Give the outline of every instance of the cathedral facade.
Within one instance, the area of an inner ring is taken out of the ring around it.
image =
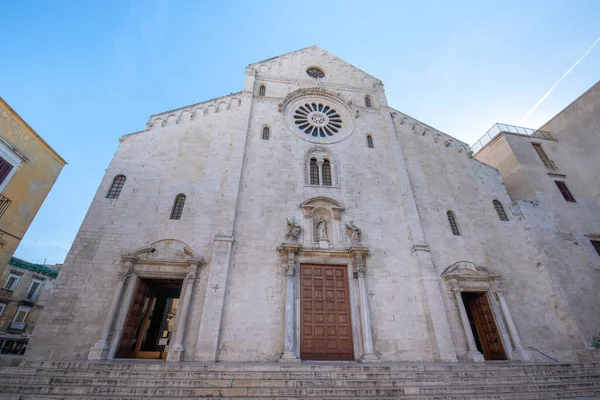
[[[29,359],[89,360],[134,358],[205,362],[210,361],[298,362],[303,360],[420,361],[548,360],[546,356],[565,361],[586,358],[593,333],[600,333],[600,317],[595,304],[574,310],[575,287],[598,303],[600,257],[594,259],[594,248],[586,243],[586,266],[556,275],[552,257],[540,258],[540,243],[531,234],[542,222],[531,223],[508,192],[499,167],[479,161],[466,144],[388,106],[382,81],[314,46],[247,66],[243,91],[149,117],[146,130],[123,136],[62,268],[26,354]],[[591,196],[589,221],[600,234],[598,198]],[[563,290],[563,282],[571,281],[570,291]]]

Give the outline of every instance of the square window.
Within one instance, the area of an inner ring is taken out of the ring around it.
[[[35,300],[40,289],[43,283],[43,280],[38,279],[34,278],[32,281],[25,297],[28,300]]]
[[[554,181],[556,185],[566,201],[571,202],[576,202],[576,201],[571,193],[567,187],[565,182],[561,181]]]
[[[10,272],[8,277],[3,286],[4,289],[11,290],[15,290],[20,280],[21,276],[22,275]]]

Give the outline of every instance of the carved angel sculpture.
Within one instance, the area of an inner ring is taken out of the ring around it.
[[[292,216],[291,219],[287,218],[287,226],[286,239],[293,242],[298,240],[302,229],[298,223],[297,222],[294,216]]]
[[[348,222],[350,223],[345,223],[347,231],[347,233],[350,238],[352,244],[357,244],[361,243],[361,230],[355,225],[354,225],[353,221]]]

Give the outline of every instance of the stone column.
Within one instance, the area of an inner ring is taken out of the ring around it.
[[[131,274],[134,260],[124,260],[122,269],[117,272],[118,281],[105,319],[100,340],[93,345],[88,354],[88,360],[95,360],[106,359],[108,347],[108,338],[117,313],[117,310],[123,290],[127,281]]]
[[[294,345],[295,339],[295,286],[294,279],[296,268],[295,254],[299,247],[288,248],[285,244],[280,250],[284,258],[284,267],[286,278],[285,316],[284,339],[284,350],[278,362],[298,362],[302,361],[296,356]]]
[[[333,218],[332,223],[332,238],[331,242],[333,243],[333,248],[340,249],[344,247],[343,240],[343,235],[341,227],[342,223],[341,221],[343,208],[332,207]]]
[[[319,185],[322,185],[323,183],[322,167],[324,162],[324,160],[319,160],[317,161],[318,169],[319,181]]]
[[[520,336],[512,318],[511,314],[503,294],[503,290],[497,288],[496,292],[500,303],[501,309],[513,342],[515,348],[512,355],[514,360],[529,361],[533,361],[533,358],[528,350],[524,348],[521,341]]]
[[[314,233],[313,220],[312,211],[313,213],[313,207],[303,207],[303,239],[304,247],[313,248],[313,241],[314,241],[313,237]]]
[[[378,361],[378,357],[374,354],[374,350],[370,317],[367,288],[365,280],[366,264],[367,252],[362,252],[354,255],[353,266],[353,270],[358,276],[361,326],[361,330],[363,345],[363,354],[360,361],[365,362],[369,362]]]
[[[460,318],[464,329],[468,345],[468,349],[467,360],[475,362],[483,362],[484,358],[482,354],[478,351],[473,334],[471,328],[468,317],[463,300],[461,295],[462,289],[458,288],[452,288],[459,311]]]
[[[167,355],[167,361],[172,361],[177,362],[182,360],[184,351],[183,343],[185,336],[185,330],[194,287],[196,281],[198,266],[195,262],[191,263],[189,271],[185,279],[185,287],[183,300],[179,302],[177,311],[178,315],[178,320],[175,335],[171,344],[170,343],[169,351]]]

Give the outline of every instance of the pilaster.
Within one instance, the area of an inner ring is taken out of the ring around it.
[[[234,240],[233,236],[221,235],[216,235],[213,242],[212,257],[209,268],[208,275],[207,288],[205,293],[204,306],[201,318],[194,360],[201,361],[212,362],[216,361],[217,353],[217,347],[219,342],[225,296],[227,289],[227,280],[231,263],[231,253]]]

